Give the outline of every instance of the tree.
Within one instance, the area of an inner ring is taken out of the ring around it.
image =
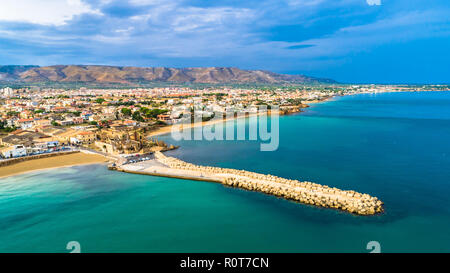
[[[126,116],[131,116],[132,112],[130,109],[126,108],[122,108],[121,111],[122,114]]]
[[[144,118],[141,116],[139,111],[135,111],[132,115],[132,119],[138,121],[142,122],[143,120],[144,122]]]
[[[106,100],[102,98],[97,98],[95,101],[96,103],[101,104]]]
[[[16,130],[16,127],[15,126],[9,127],[7,125],[6,121],[0,121],[0,131],[6,132],[8,133]]]
[[[14,111],[10,111],[6,113],[8,117],[9,116],[16,116],[20,113],[15,111]]]
[[[146,111],[145,110],[144,116],[148,118],[157,118],[158,115],[163,114],[169,111],[165,109],[153,109],[149,110],[150,109],[144,108],[148,110]]]

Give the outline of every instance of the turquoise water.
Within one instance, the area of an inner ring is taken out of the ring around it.
[[[352,189],[379,197],[385,204],[386,213],[372,217],[360,217],[333,210],[307,206],[258,193],[224,187],[219,184],[127,174],[108,171],[102,164],[36,172],[3,179],[0,183],[0,252],[69,252],[65,248],[68,241],[79,241],[82,252],[368,252],[365,245],[370,241],[380,241],[382,252],[450,252],[450,92],[402,93],[367,94],[343,97],[315,105],[302,114],[280,117],[280,148],[273,152],[259,152],[260,143],[255,141],[186,141],[176,142],[167,135],[162,139],[182,146],[170,154],[194,163],[238,168],[326,184],[344,189]]]

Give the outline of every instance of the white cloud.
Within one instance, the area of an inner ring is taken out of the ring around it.
[[[168,4],[166,3],[170,1],[160,0],[130,0],[129,3],[133,5],[140,6],[150,5],[163,4]],[[172,0],[169,2],[179,2],[176,0]]]
[[[375,5],[379,5],[377,6],[381,5],[381,0],[366,0],[368,5],[372,6]]]
[[[114,31],[117,33],[128,33],[134,30],[134,27],[130,26],[130,27],[123,29],[118,29]]]
[[[87,4],[79,0],[38,0],[40,1],[32,0],[2,0],[0,6],[0,21],[25,22],[43,25],[53,25],[57,26],[62,25],[71,20],[74,16],[87,13],[94,14],[101,14],[100,10],[94,10]]]
[[[316,6],[323,3],[325,1],[323,0],[288,0],[288,5],[291,6]],[[371,0],[367,0],[369,1]]]
[[[390,17],[382,19],[372,23],[355,26],[345,27],[326,37],[307,40],[299,44],[302,45],[314,45],[314,47],[308,47],[301,49],[301,53],[311,59],[314,58],[328,56],[336,57],[363,51],[368,51],[377,46],[427,38],[432,37],[445,37],[449,35],[449,29],[441,26],[448,22],[448,10],[426,10],[422,11],[416,11],[396,14]]]
[[[239,22],[246,21],[253,17],[252,12],[248,9],[220,8],[212,8],[208,9],[202,8],[188,8],[186,9],[181,9],[172,23],[175,31],[183,31],[192,30],[203,27],[215,27],[228,23],[235,22]]]

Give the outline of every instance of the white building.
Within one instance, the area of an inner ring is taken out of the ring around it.
[[[34,126],[34,120],[32,119],[20,119],[15,122],[15,124],[16,126],[24,130],[28,129]]]
[[[7,87],[0,90],[1,91],[0,94],[1,94],[5,97],[9,97],[13,96],[13,89],[9,87]]]
[[[8,147],[1,150],[1,153],[4,158],[13,158],[17,157],[26,156],[27,154],[27,149],[22,145],[13,145],[15,146]]]
[[[82,144],[82,140],[81,142],[78,138],[74,137],[70,137],[70,144],[76,145],[80,145]]]

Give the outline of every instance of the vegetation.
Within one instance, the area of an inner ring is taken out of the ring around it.
[[[144,119],[141,115],[139,111],[135,111],[132,115],[132,119],[136,121],[140,121],[140,122],[144,121]]]
[[[132,112],[129,108],[123,108],[122,107],[121,112],[124,116],[131,116]]]
[[[11,127],[7,126],[7,125],[6,121],[0,121],[0,131],[3,132],[8,133],[16,130],[16,127],[15,126]]]
[[[163,114],[168,112],[168,110],[164,109],[149,109],[145,107],[141,107],[139,111],[147,118],[157,118],[158,115]]]
[[[109,101],[108,106],[131,106],[135,104],[135,102],[134,101],[130,101],[124,102],[121,101],[117,102],[110,102]]]
[[[17,116],[20,114],[19,112],[15,111],[10,111],[5,114],[10,117]]]

